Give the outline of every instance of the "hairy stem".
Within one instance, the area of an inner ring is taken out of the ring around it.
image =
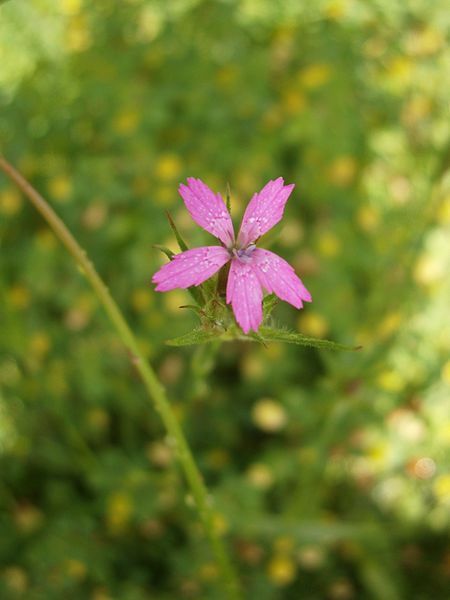
[[[21,190],[45,220],[81,268],[109,317],[119,336],[132,357],[132,361],[139,373],[155,409],[160,415],[166,429],[175,447],[178,459],[192,493],[198,513],[203,524],[222,574],[228,597],[234,599],[241,598],[240,586],[223,541],[217,530],[215,523],[215,515],[208,492],[187,441],[171,407],[163,387],[141,351],[137,341],[118,306],[84,250],[80,246],[70,231],[46,201],[13,166],[0,156],[0,168]]]

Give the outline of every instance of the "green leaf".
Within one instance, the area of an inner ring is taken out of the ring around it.
[[[164,246],[158,245],[153,245],[153,247],[159,250],[166,255],[169,260],[173,260],[171,259],[176,255],[171,250]]]
[[[274,294],[269,294],[264,298],[263,303],[263,312],[264,318],[268,317],[279,301],[278,297]]]
[[[179,337],[167,340],[166,344],[170,346],[184,346],[208,343],[218,339],[222,335],[223,331],[217,330],[205,330],[200,328],[196,328],[190,332]]]
[[[203,306],[205,303],[204,295],[202,291],[201,286],[192,286],[188,288],[187,288],[193,299],[199,306]]]
[[[229,213],[231,213],[231,192],[230,185],[227,181],[226,194],[226,206]]]
[[[189,249],[187,245],[179,233],[176,227],[175,223],[170,214],[167,210],[166,214],[171,228],[174,233],[175,236],[180,249],[183,252],[188,250]]]
[[[258,332],[265,341],[276,341],[290,343],[298,345],[334,350],[355,351],[361,349],[361,346],[355,347],[342,344],[328,340],[309,337],[302,334],[281,329],[274,329],[267,327],[260,327]]]

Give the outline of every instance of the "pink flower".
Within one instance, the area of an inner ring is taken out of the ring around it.
[[[235,236],[231,217],[220,194],[214,194],[200,179],[188,178],[188,185],[181,184],[179,191],[191,216],[197,224],[220,240],[222,245],[202,247],[188,250],[177,255],[154,275],[152,280],[156,284],[156,291],[166,291],[200,285],[231,261],[226,290],[226,302],[231,305],[237,322],[245,333],[258,330],[263,318],[262,306],[263,288],[299,309],[303,307],[303,301],[311,302],[311,295],[288,263],[275,253],[256,247],[257,240],[281,220],[285,205],[294,185],[285,185],[282,177],[269,182],[259,193],[254,194],[246,209],[237,238]]]

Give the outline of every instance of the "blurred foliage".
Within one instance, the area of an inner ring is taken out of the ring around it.
[[[448,295],[450,199],[448,91],[450,87],[449,14],[446,0],[316,0],[172,0],[82,1],[10,0],[0,6],[0,148],[57,208],[97,265],[164,381],[218,507],[217,526],[228,538],[249,599],[447,598],[450,581],[449,511],[450,505],[449,340]],[[46,226],[5,178],[0,176],[0,598],[78,598],[135,600],[149,598],[221,598],[216,568],[157,415],[150,409],[135,371],[84,280]],[[163,212],[169,207],[190,246],[207,238],[190,220],[176,192],[178,182],[192,174],[224,194],[229,181],[235,219],[253,193],[279,174],[296,185],[274,248],[295,265],[315,300],[300,313],[282,303],[274,311],[292,331],[365,346],[358,354],[343,354],[274,343],[266,347],[241,343],[181,349],[164,346],[163,341],[192,329],[196,316],[177,307],[190,301],[184,292],[155,294],[148,282],[163,258],[151,245],[162,244],[177,251]]]

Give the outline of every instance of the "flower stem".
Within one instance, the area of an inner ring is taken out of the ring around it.
[[[196,507],[210,542],[227,590],[227,597],[234,600],[241,597],[240,585],[229,557],[223,540],[217,530],[215,522],[215,516],[208,492],[187,441],[169,402],[164,389],[152,368],[141,351],[136,338],[129,327],[123,315],[94,266],[67,227],[46,201],[16,169],[0,155],[0,168],[21,190],[45,220],[81,268],[110,319],[120,338],[131,355],[132,361],[139,373],[156,410],[160,415],[165,427],[175,446],[178,459],[191,490]]]

